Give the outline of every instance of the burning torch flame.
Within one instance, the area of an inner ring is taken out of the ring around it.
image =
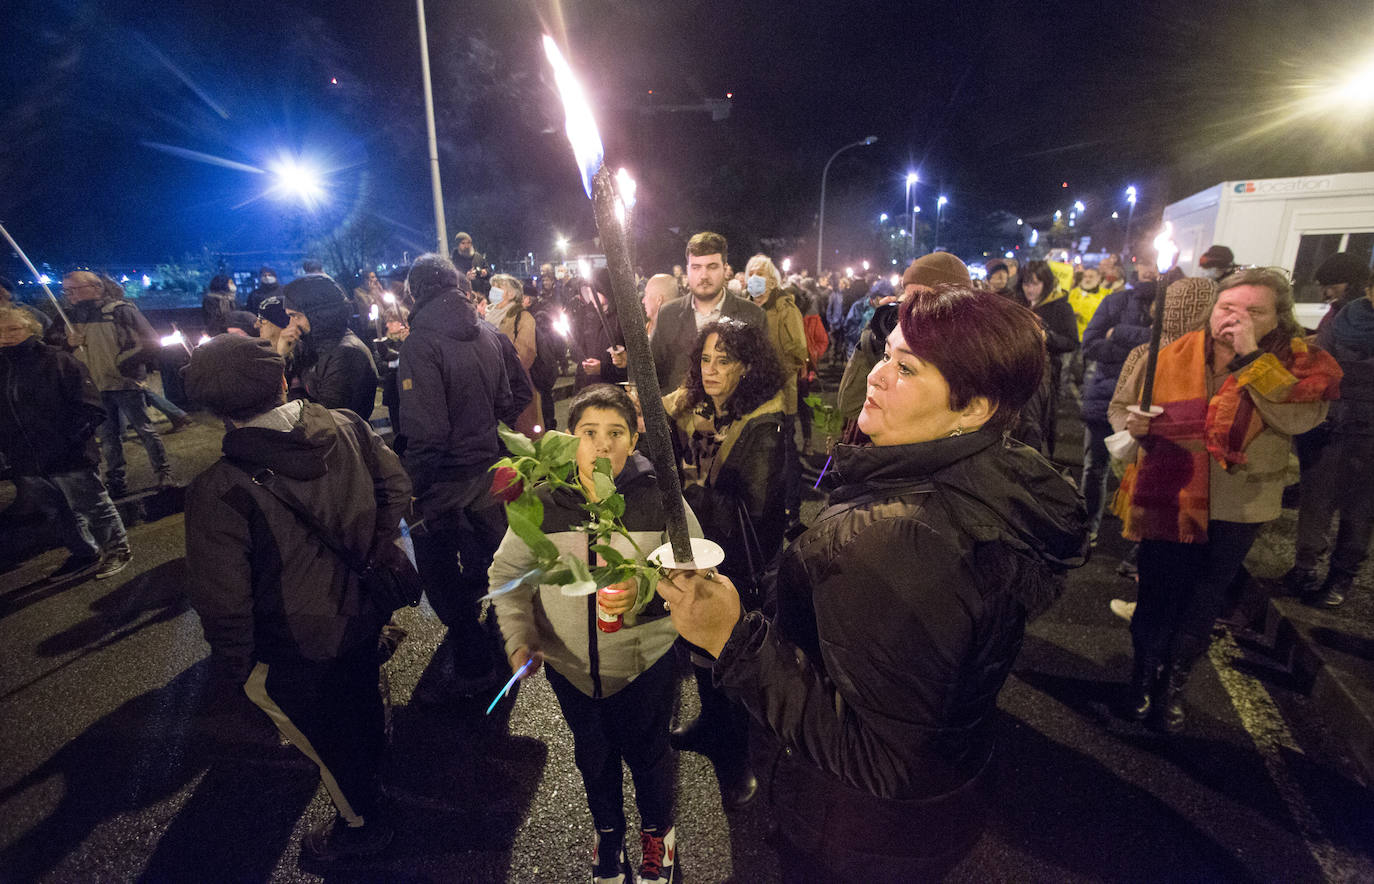
[[[636,203],[636,183],[623,166],[616,174],[617,191],[627,210],[632,210]]]
[[[555,80],[565,109],[566,131],[573,148],[576,160],[580,168],[585,192],[590,200],[592,194],[591,179],[603,163],[604,153],[601,138],[589,103],[583,90],[553,39],[547,35],[543,35],[544,52],[554,71]]]
[[[1157,253],[1157,268],[1161,274],[1166,273],[1173,265],[1179,249],[1172,239],[1172,223],[1166,221],[1162,230],[1153,241],[1153,245]]]
[[[162,347],[176,346],[184,344],[184,337],[179,330],[174,330],[173,334],[161,336],[160,343]]]
[[[397,301],[395,295],[391,292],[384,292],[382,296],[383,301],[388,304],[393,304]]]
[[[374,322],[378,319],[379,315],[379,310],[378,305],[374,304],[370,307],[369,316],[369,320]]]
[[[559,313],[553,321],[552,325],[555,331],[562,336],[566,338],[570,335],[570,323],[567,314]]]

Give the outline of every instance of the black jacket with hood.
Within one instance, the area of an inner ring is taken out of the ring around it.
[[[469,479],[485,473],[504,453],[497,432],[498,420],[512,427],[529,398],[521,402],[514,395],[505,346],[509,341],[492,326],[479,320],[473,307],[456,287],[427,291],[424,300],[417,300],[410,322],[410,332],[401,349],[397,376],[400,408],[405,439],[404,462],[420,497],[435,483]]]
[[[783,553],[774,590],[775,615],[750,614],[741,619],[715,665],[715,678],[727,693],[747,707],[777,744],[770,770],[776,815],[790,839],[839,862],[866,854],[909,858],[913,870],[957,859],[977,838],[983,817],[983,787],[993,747],[992,720],[997,696],[1018,653],[1027,619],[1047,607],[1063,588],[1063,571],[1083,564],[1088,547],[1083,506],[1074,488],[1035,452],[988,429],[901,447],[838,447],[834,458],[843,482],[815,524]]]
[[[223,440],[224,457],[198,476],[187,489],[185,516],[187,561],[190,574],[187,589],[220,670],[244,679],[255,662],[276,663],[333,659],[377,638],[377,631],[390,614],[368,601],[350,567],[328,548],[273,493],[254,483],[250,475],[267,468],[331,531],[334,539],[363,559],[393,542],[410,499],[411,485],[396,456],[364,421],[346,410],[331,411],[318,404],[295,401],[277,410],[292,425],[289,431],[252,425],[228,431]]]
[[[101,396],[84,364],[67,352],[43,343],[35,335],[15,345],[0,348],[0,396],[4,396],[0,414],[0,459],[14,475],[48,475],[98,467],[100,455],[95,440],[95,430],[106,418]]]

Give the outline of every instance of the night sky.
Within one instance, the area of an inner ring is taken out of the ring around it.
[[[670,260],[689,231],[713,226],[753,247],[812,248],[821,169],[834,149],[871,134],[878,144],[849,151],[831,166],[826,242],[850,253],[867,247],[878,212],[902,213],[908,169],[921,174],[917,196],[928,214],[940,192],[950,197],[945,222],[971,245],[999,211],[1038,220],[1080,198],[1088,204],[1085,230],[1124,205],[1124,187],[1140,187],[1142,223],[1163,204],[1221,180],[1374,169],[1374,122],[1310,97],[1369,60],[1374,29],[1369,2],[978,3],[589,0],[558,5],[510,0],[430,1],[428,18],[449,233],[466,228],[493,258],[548,257],[558,233],[585,241],[594,231],[564,132],[561,107],[538,45],[542,29],[558,36],[593,99],[610,162],[634,171],[644,196],[637,223],[647,264]],[[390,229],[392,261],[431,247],[433,231],[414,3],[135,1],[5,3],[7,46],[1,65],[0,217],[36,260],[54,263],[161,261],[210,249],[247,268],[262,250],[280,250],[368,213]],[[263,168],[284,149],[328,168],[329,200],[313,213],[264,195],[271,178],[241,167]],[[694,107],[732,93],[730,118],[717,122]],[[229,161],[230,167],[192,159],[189,151]],[[1105,243],[1121,235],[1105,223],[1096,233]]]

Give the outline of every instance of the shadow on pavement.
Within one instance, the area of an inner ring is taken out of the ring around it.
[[[190,801],[178,812],[160,842],[144,877],[159,880],[267,880],[319,778],[316,768],[297,755],[287,764],[266,719],[243,696],[215,709],[208,706],[209,663],[203,659],[164,686],[131,699],[95,723],[22,779],[0,792],[0,804],[23,799],[18,796],[53,779],[62,783],[62,796],[48,814],[0,852],[0,865],[7,880],[35,880],[50,872],[78,850],[99,825],[120,826],[115,817],[135,816],[172,797],[200,777]],[[132,878],[108,868],[83,867],[100,859],[81,857],[65,879]],[[129,822],[130,838],[146,839],[146,821]]]
[[[178,617],[190,608],[185,592],[187,575],[186,560],[182,557],[164,563],[142,573],[91,602],[92,616],[42,641],[36,648],[38,655],[45,657],[61,656],[78,650],[108,647],[142,629]]]

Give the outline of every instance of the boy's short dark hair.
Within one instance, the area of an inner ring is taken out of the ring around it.
[[[693,256],[706,256],[720,253],[723,263],[728,262],[728,244],[725,237],[712,231],[701,231],[691,237],[686,245],[686,254],[689,258]]]
[[[616,411],[624,419],[631,433],[635,433],[638,425],[638,414],[633,401],[624,389],[616,385],[606,384],[596,384],[584,388],[573,400],[570,406],[568,427],[574,432],[583,413],[589,408],[602,408]]]

